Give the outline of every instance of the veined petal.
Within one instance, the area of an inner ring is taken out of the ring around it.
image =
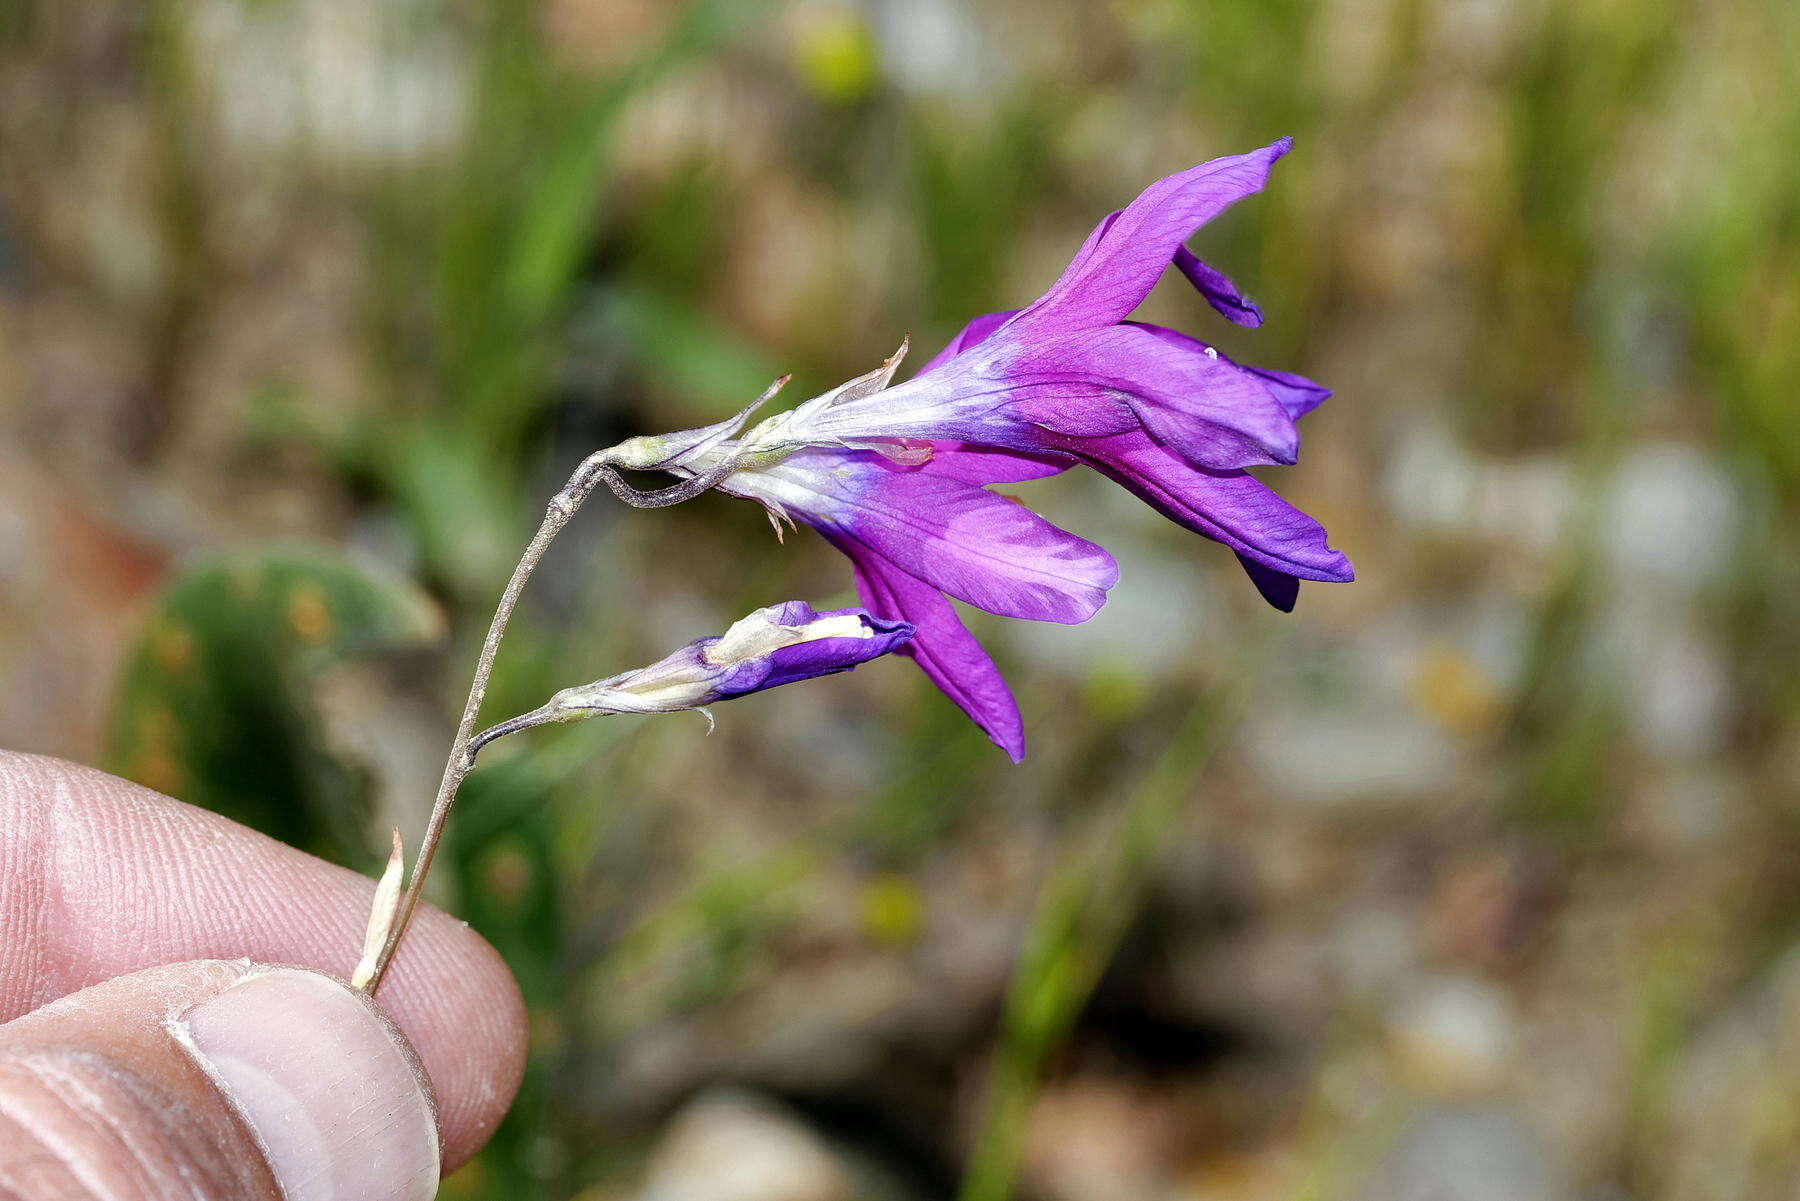
[[[1077,465],[1078,460],[1060,455],[1022,453],[954,442],[931,443],[931,457],[913,469],[925,474],[937,475],[975,485],[1018,483],[1052,476]]]
[[[721,487],[736,494],[775,500],[785,511],[821,529],[864,544],[906,572],[967,603],[1004,616],[1072,624],[1087,620],[1099,609],[1117,578],[1117,565],[1102,548],[1053,525],[1024,506],[958,478],[895,465],[870,452],[803,451],[766,468],[734,474]]]
[[[928,678],[1016,763],[1022,761],[1024,750],[1023,728],[1016,701],[991,658],[968,631],[948,600],[936,589],[902,571],[866,547],[827,533],[826,537],[851,560],[860,599],[871,612],[907,622],[915,631],[911,641],[898,652],[914,659]]]
[[[1150,323],[1132,321],[1125,325],[1149,332],[1171,346],[1210,355],[1230,367],[1251,376],[1268,391],[1291,420],[1297,420],[1332,396],[1331,390],[1303,376],[1293,373],[1249,365],[1227,357],[1205,343],[1174,329]]]
[[[829,406],[809,405],[758,427],[771,449],[804,445],[862,447],[880,440],[956,442],[1035,455],[1058,450],[1056,435],[1098,439],[1143,427],[1197,466],[1218,470],[1295,462],[1299,439],[1289,412],[1261,373],[1235,366],[1202,342],[1164,327],[1134,323],[1021,340],[1004,324],[979,341],[980,330],[999,314],[972,323],[925,372],[883,393]],[[1291,395],[1298,385],[1277,378],[1273,385]],[[945,355],[967,341],[960,354]]]
[[[1032,424],[1051,431],[1086,438],[1121,434],[1138,423],[1199,467],[1223,470],[1294,461],[1299,441],[1291,419],[1260,379],[1223,361],[1204,344],[1165,328],[1129,324],[1045,339],[1029,345],[1008,345],[969,365],[989,377],[1006,380],[1012,387],[1009,409]],[[1118,410],[1126,409],[1136,419],[1128,424],[1118,421]]]
[[[1275,571],[1303,579],[1346,582],[1355,576],[1346,556],[1328,546],[1323,526],[1243,471],[1210,471],[1194,468],[1144,434],[1134,433],[1082,444],[1083,458],[1181,525],[1214,540]]]
[[[1291,139],[1286,138],[1249,154],[1216,159],[1153,183],[1115,217],[1101,223],[1049,291],[1015,317],[1007,327],[1021,335],[1038,336],[1108,326],[1123,320],[1142,302],[1189,235],[1234,202],[1262,189],[1274,162],[1291,149]]]

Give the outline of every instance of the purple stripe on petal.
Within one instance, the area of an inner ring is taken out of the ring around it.
[[[1196,229],[1237,200],[1261,190],[1275,161],[1291,149],[1291,139],[1284,139],[1249,154],[1219,158],[1155,182],[1112,219],[1101,224],[1052,287],[1006,327],[1021,336],[1040,337],[1064,332],[1108,326],[1123,320],[1140,304],[1175,257],[1176,251]]]
[[[1264,316],[1259,307],[1241,292],[1230,279],[1195,256],[1184,246],[1178,246],[1174,252],[1173,265],[1209,303],[1214,309],[1233,323],[1246,328],[1256,328],[1264,322]]]
[[[708,690],[712,696],[705,703],[736,697],[760,690],[766,686],[771,670],[771,661],[765,657],[739,663],[729,668],[712,681]]]
[[[981,728],[1016,764],[1024,757],[1024,733],[1016,701],[989,655],[966,629],[950,602],[934,588],[905,573],[866,548],[829,534],[825,535],[851,560],[860,598],[872,612],[908,621],[915,629],[914,637],[898,652],[914,659],[928,678]]]

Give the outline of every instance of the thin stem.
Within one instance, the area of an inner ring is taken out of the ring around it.
[[[393,927],[371,974],[366,990],[372,996],[378,989],[414,913],[456,795],[475,761],[475,749],[471,745],[477,715],[485,696],[497,650],[525,586],[549,546],[599,482],[605,465],[603,453],[586,458],[549,504],[544,519],[515,568],[497,606],[479,654],[471,686],[420,847]]]
[[[730,457],[705,474],[657,491],[644,492],[631,488],[612,467],[609,450],[598,452],[585,459],[549,504],[542,523],[514,569],[485,636],[469,692],[415,863],[389,936],[372,969],[366,991],[372,996],[379,987],[414,913],[456,796],[481,747],[501,736],[542,722],[540,712],[513,719],[475,736],[475,723],[488,685],[497,651],[524,587],[550,544],[602,480],[619,498],[636,507],[649,508],[678,504],[711,488],[736,468]],[[740,422],[780,390],[790,377],[782,376],[737,417]]]

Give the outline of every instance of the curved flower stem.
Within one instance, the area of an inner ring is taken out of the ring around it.
[[[646,492],[635,489],[628,485],[613,467],[604,463],[596,467],[598,478],[604,481],[617,497],[636,508],[652,508],[665,507],[688,500],[708,490],[736,469],[739,464],[728,459],[705,474],[662,489]]]
[[[380,985],[415,910],[459,787],[473,766],[478,746],[472,744],[476,719],[487,689],[498,647],[525,586],[550,544],[609,470],[604,451],[586,458],[548,505],[544,519],[517,564],[497,606],[477,660],[473,679],[416,860],[384,946],[374,965],[364,991],[373,995]],[[483,737],[483,743],[510,731],[497,728]]]
[[[486,729],[472,737],[467,748],[468,757],[473,760],[485,746],[499,738],[560,720],[552,711],[549,705],[506,720]]]

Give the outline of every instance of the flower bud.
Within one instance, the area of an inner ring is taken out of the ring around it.
[[[899,648],[913,636],[911,624],[878,618],[859,608],[817,612],[804,602],[792,601],[758,610],[731,626],[723,635],[700,639],[650,666],[558,692],[537,714],[544,721],[571,721],[602,714],[663,713],[700,708],[720,700],[849,669]]]

